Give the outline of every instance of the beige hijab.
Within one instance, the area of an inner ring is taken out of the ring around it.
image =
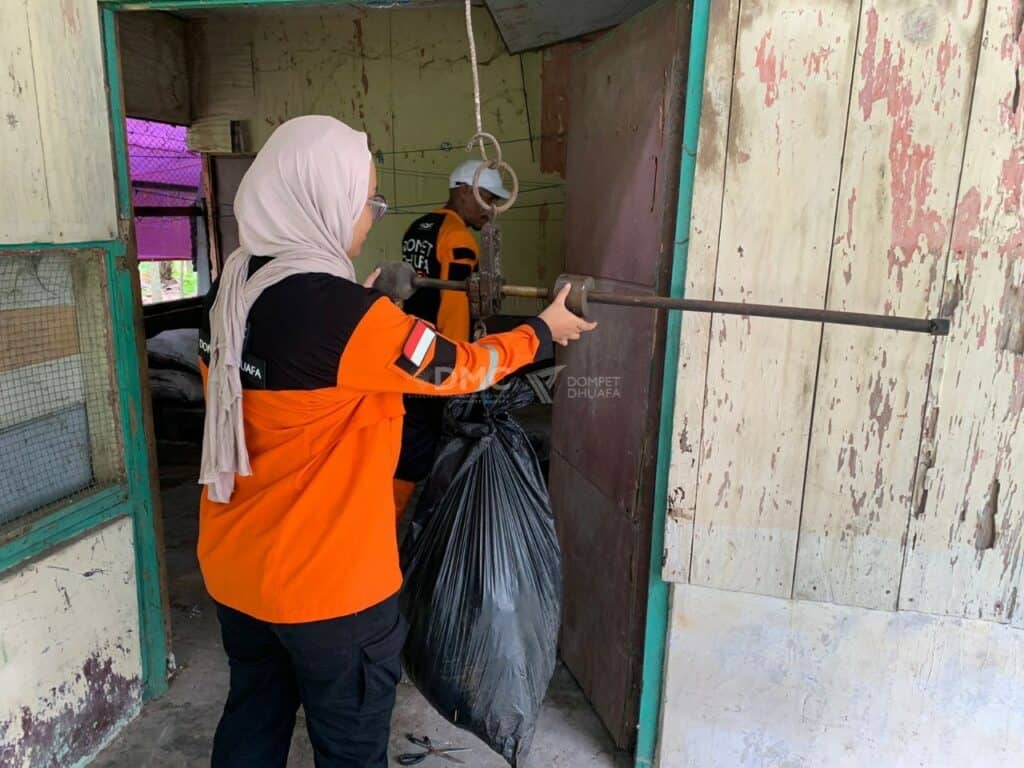
[[[302,273],[324,273],[355,281],[354,269],[348,255],[356,222],[366,205],[371,159],[366,135],[329,116],[304,116],[285,122],[272,134],[241,181],[234,205],[241,246],[228,257],[221,272],[217,297],[210,312],[211,338],[200,484],[207,486],[209,500],[226,504],[231,498],[236,474],[247,476],[252,474],[245,438],[239,368],[247,318],[252,305],[265,289],[290,276]],[[271,256],[272,260],[248,278],[250,255]]]

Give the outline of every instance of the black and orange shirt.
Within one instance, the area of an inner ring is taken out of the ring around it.
[[[253,474],[237,477],[233,496],[227,504],[212,503],[205,492],[201,501],[198,555],[206,587],[214,600],[262,620],[283,623],[315,621],[359,612],[395,594],[401,587],[392,482],[400,447],[404,394],[463,394],[481,390],[509,373],[551,353],[550,331],[536,318],[509,332],[487,336],[474,343],[450,341],[425,321],[407,315],[380,293],[342,279],[322,274],[300,274],[269,287],[254,303],[248,319],[242,364],[244,427]],[[204,376],[209,350],[208,311],[200,335],[200,354]],[[268,261],[254,257],[250,274]],[[212,307],[216,285],[206,301]]]
[[[414,268],[419,275],[441,280],[466,280],[476,268],[479,258],[479,248],[474,237],[461,217],[450,209],[440,209],[417,219],[408,229],[402,241],[403,260]],[[470,339],[470,310],[467,296],[464,292],[421,289],[403,303],[405,311],[434,324],[439,332],[454,340],[464,341]]]

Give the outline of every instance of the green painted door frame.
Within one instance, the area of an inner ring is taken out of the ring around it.
[[[670,622],[670,585],[662,579],[662,574],[670,463],[675,444],[673,423],[683,314],[671,311],[668,318],[656,471],[645,641],[636,759],[636,768],[650,768],[656,764],[664,697],[665,651]],[[691,32],[685,100],[678,202],[672,268],[669,294],[674,297],[683,297],[685,286],[697,151],[702,104],[704,74],[711,0],[692,0]]]
[[[120,398],[126,477],[133,518],[143,687],[144,698],[148,700],[166,691],[169,653],[167,615],[164,603],[164,580],[156,507],[159,489],[147,426],[150,408],[148,393],[142,386],[141,371],[144,352],[132,207],[116,22],[113,12],[101,6],[101,26],[115,172],[119,237],[107,246],[107,270],[111,303],[115,368]]]
[[[142,385],[140,366],[143,350],[139,332],[141,318],[133,284],[137,279],[134,254],[129,247],[132,218],[122,111],[120,105],[120,81],[113,20],[102,8],[102,29],[112,125],[111,139],[115,150],[119,229],[119,239],[78,242],[46,242],[0,243],[0,253],[37,253],[58,250],[76,253],[101,251],[106,283],[113,365],[111,385],[116,386],[124,473],[124,479],[82,496],[63,506],[41,510],[5,526],[0,544],[0,576],[7,573],[117,519],[131,518],[135,555],[142,689],[146,700],[166,691],[168,650],[155,510],[156,484],[147,432],[148,402]]]
[[[125,420],[126,452],[130,495],[135,505],[137,564],[139,576],[140,619],[147,696],[157,695],[166,688],[165,667],[166,650],[158,557],[154,526],[148,449],[143,428],[138,342],[134,332],[134,301],[131,282],[135,259],[128,246],[130,235],[124,234],[123,239],[109,243],[108,258],[113,262],[112,296],[116,313],[118,377],[122,384],[122,412]],[[655,764],[662,705],[666,637],[669,624],[669,586],[661,577],[661,570],[678,363],[682,320],[680,313],[669,314],[660,425],[643,669],[636,768],[648,768]],[[685,104],[679,195],[670,295],[682,296],[684,292],[709,16],[712,0],[694,0]],[[116,11],[201,9],[240,6],[293,6],[314,4],[315,0],[99,0],[101,7],[117,177],[119,215],[130,233],[131,204],[119,62],[117,52],[115,15]],[[353,0],[332,0],[340,6]]]

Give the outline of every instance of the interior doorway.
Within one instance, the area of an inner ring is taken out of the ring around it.
[[[118,13],[127,116],[172,127],[185,165],[198,168],[198,189],[133,190],[140,263],[156,217],[139,217],[156,191],[181,193],[174,217],[188,220],[196,282],[172,272],[169,302],[144,306],[156,438],[165,508],[166,552],[177,661],[204,669],[211,680],[217,652],[214,623],[194,559],[196,474],[203,419],[201,384],[191,348],[206,286],[238,241],[231,203],[242,174],[275,126],[296,114],[330,113],[367,132],[391,212],[371,236],[361,275],[381,260],[400,260],[401,233],[410,221],[444,202],[448,170],[465,157],[461,147],[471,129],[472,96],[459,3],[425,3],[387,10],[325,4],[220,8],[211,1],[202,8],[170,13],[135,10]],[[662,3],[662,15],[606,33],[606,40],[579,40],[567,50],[511,55],[484,7],[475,8],[484,90],[495,94],[485,108],[523,182],[520,201],[503,219],[505,274],[511,283],[548,284],[562,271],[587,272],[636,290],[663,290],[671,231],[681,94],[681,22],[675,4]],[[566,358],[574,376],[585,379],[616,365],[615,375],[627,379],[629,407],[645,414],[613,439],[579,425],[618,424],[600,415],[603,408],[624,414],[622,402],[598,402],[585,391],[570,400],[565,376],[557,383],[553,417],[563,435],[553,437],[550,401],[531,416],[548,445],[555,444],[553,497],[566,567],[562,651],[566,662],[551,689],[556,711],[545,710],[561,740],[552,749],[588,750],[595,766],[626,764],[635,737],[651,512],[657,395],[664,334],[662,319],[648,316],[637,328],[609,316],[604,324],[616,340],[602,347],[607,353]],[[637,53],[646,48],[643,71],[627,84],[596,81],[620,59]],[[542,309],[538,301],[510,301],[495,327],[506,327]],[[614,102],[615,89],[622,89],[624,121],[598,131],[592,118]],[[627,338],[643,338],[643,362],[636,366],[620,357]],[[609,197],[601,192],[639,166],[644,171]],[[642,241],[645,256],[632,262],[616,247]],[[644,37],[671,17],[671,25],[648,47]],[[661,89],[644,90],[642,78],[660,76]],[[625,199],[638,199],[635,215],[621,216]],[[622,130],[639,136],[612,146]],[[621,480],[612,491],[604,487],[609,477]],[[618,447],[612,453],[596,450],[601,443]],[[576,220],[563,221],[567,203]],[[586,577],[596,568],[603,569],[599,580]],[[611,179],[594,172],[610,168]]]

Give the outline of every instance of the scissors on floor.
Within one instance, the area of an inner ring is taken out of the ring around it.
[[[407,734],[405,739],[417,746],[422,747],[425,751],[417,753],[409,753],[401,755],[397,758],[398,764],[404,766],[418,765],[423,762],[429,757],[434,756],[439,757],[449,762],[462,765],[465,761],[453,756],[453,753],[470,751],[470,748],[459,747],[455,748],[435,748],[428,737],[418,737],[412,734]]]

